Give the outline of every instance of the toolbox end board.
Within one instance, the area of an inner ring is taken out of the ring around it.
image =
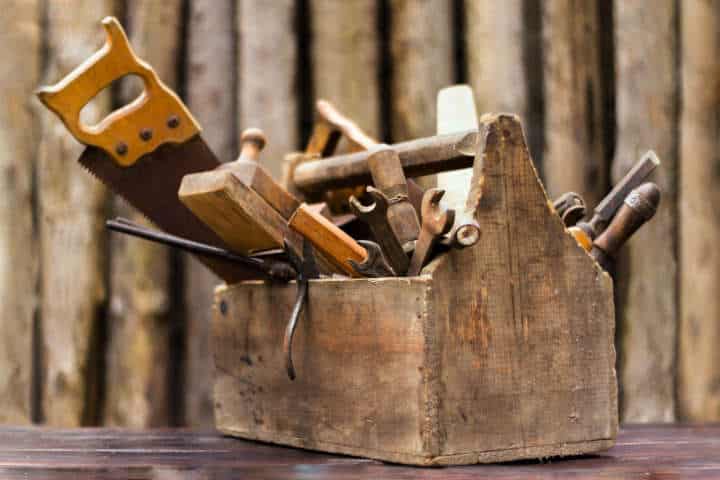
[[[248,282],[217,288],[212,338],[216,369],[215,390],[216,426],[229,435],[300,447],[418,465],[472,464],[588,453],[612,447],[617,431],[617,391],[615,371],[613,291],[611,279],[573,239],[551,207],[529,157],[520,123],[513,115],[484,116],[468,205],[482,229],[480,241],[473,247],[444,254],[427,266],[420,277],[376,279],[327,279],[311,281],[308,307],[300,320],[293,349],[298,379],[290,381],[285,371],[281,342],[297,286]]]

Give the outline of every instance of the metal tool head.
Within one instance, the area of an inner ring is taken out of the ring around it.
[[[357,272],[366,277],[381,277],[396,276],[396,274],[386,259],[379,245],[371,241],[365,240],[358,240],[358,243],[362,245],[366,250],[368,255],[365,261],[358,263],[351,259],[347,261]]]
[[[367,194],[374,202],[368,205],[363,205],[355,196],[351,196],[349,200],[351,210],[358,218],[363,219],[368,217],[386,215],[389,205],[387,197],[379,190],[369,185],[366,189]]]
[[[422,222],[423,228],[429,230],[429,232],[435,235],[442,235],[448,232],[452,228],[455,218],[455,211],[451,209],[445,209],[440,206],[440,201],[445,194],[445,190],[438,188],[431,188],[426,191],[423,197],[421,206]]]

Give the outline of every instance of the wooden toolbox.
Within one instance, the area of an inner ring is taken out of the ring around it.
[[[217,287],[212,338],[216,371],[214,390],[217,429],[229,435],[287,445],[417,465],[471,464],[586,453],[611,447],[617,432],[617,393],[615,368],[613,287],[611,279],[570,236],[552,208],[531,161],[520,122],[513,115],[484,116],[467,206],[481,226],[482,236],[475,246],[442,254],[429,264],[417,278],[318,279],[310,282],[308,306],[300,320],[293,348],[297,378],[292,382],[286,373],[282,348],[283,334],[296,294],[296,284],[278,285],[254,281]]]

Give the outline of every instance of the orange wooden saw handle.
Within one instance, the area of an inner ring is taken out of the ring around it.
[[[84,144],[99,147],[110,155],[120,166],[131,166],[142,156],[153,151],[161,145],[167,143],[183,143],[201,131],[200,127],[180,99],[166,86],[162,83],[149,65],[138,58],[132,50],[126,35],[116,18],[107,16],[102,22],[107,35],[106,43],[102,48],[55,85],[40,88],[36,93],[43,104],[57,115],[75,138]],[[80,112],[87,103],[115,80],[131,74],[139,76],[144,83],[144,91],[137,99],[112,113],[95,126],[84,126],[80,120]]]

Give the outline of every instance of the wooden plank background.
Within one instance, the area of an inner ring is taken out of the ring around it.
[[[75,163],[81,148],[31,94],[39,84],[54,83],[99,48],[105,38],[98,22],[106,14],[120,17],[136,49],[184,99],[205,128],[204,136],[223,161],[236,158],[240,130],[254,125],[263,128],[271,141],[261,160],[279,177],[283,153],[300,147],[311,130],[314,98],[330,98],[369,132],[388,142],[433,134],[435,94],[441,86],[464,81],[474,86],[479,112],[511,111],[524,118],[530,149],[552,197],[572,188],[594,204],[646,149],[655,148],[664,165],[655,177],[664,194],[657,217],[627,246],[617,272],[618,356],[622,420],[637,421],[720,420],[720,266],[715,239],[720,237],[720,216],[716,213],[720,177],[718,99],[720,92],[720,3],[701,0],[614,1],[572,0],[277,0],[0,0],[0,44],[5,45],[0,62],[0,339],[0,424],[161,426],[213,424],[208,323],[214,277],[182,255],[136,240],[107,235],[102,221],[113,213],[138,217]],[[137,87],[125,84],[99,96],[85,111],[87,121],[96,120],[137,93]]]

